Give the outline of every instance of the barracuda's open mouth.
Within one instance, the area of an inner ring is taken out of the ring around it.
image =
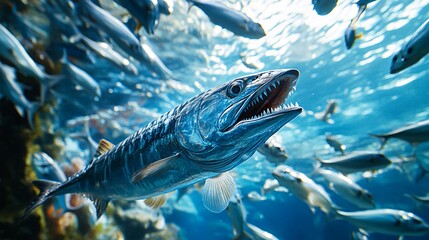
[[[286,113],[290,111],[300,109],[297,103],[295,104],[286,104],[285,102],[288,96],[292,94],[295,88],[299,74],[297,70],[291,70],[277,76],[263,85],[253,94],[248,98],[240,109],[236,122],[232,125],[235,125],[249,121],[255,121],[272,117]]]

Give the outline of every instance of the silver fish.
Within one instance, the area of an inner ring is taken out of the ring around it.
[[[235,184],[229,171],[252,156],[258,147],[282,127],[302,112],[302,108],[298,106],[281,106],[295,87],[300,73],[294,69],[268,71],[235,79],[218,87],[209,90],[194,97],[153,121],[115,146],[105,140],[101,141],[96,155],[87,167],[73,176],[63,183],[39,180],[33,182],[41,191],[37,198],[26,210],[21,221],[38,206],[51,197],[69,193],[82,193],[94,200],[97,211],[97,217],[101,217],[111,199],[144,199],[151,206],[157,206],[166,200],[164,194],[185,187],[205,179],[205,184],[202,190],[203,204],[212,212],[221,212],[226,208],[235,191]]]
[[[44,103],[45,98],[48,88],[54,84],[60,79],[50,77],[50,76],[45,74],[37,65],[29,55],[21,44],[1,23],[0,25],[0,56],[4,58],[9,60],[20,73],[27,76],[34,77],[40,81],[41,85],[41,102]]]
[[[372,171],[384,168],[390,165],[391,161],[382,154],[375,152],[354,152],[343,156],[336,157],[328,160],[317,159],[323,165],[321,166],[331,167],[335,169],[344,174],[349,174],[359,172]]]
[[[64,54],[62,59],[61,60],[62,65],[62,69],[66,76],[67,76],[76,84],[82,87],[90,93],[95,97],[100,97],[101,95],[101,89],[98,83],[87,73],[73,64],[68,61],[66,51],[64,51]]]
[[[138,75],[138,71],[136,66],[134,64],[114,50],[109,44],[102,42],[96,42],[84,36],[83,35],[81,39],[85,46],[87,47],[100,56],[117,66],[123,71],[126,73],[134,75]]]
[[[283,163],[287,160],[288,156],[284,148],[279,145],[276,141],[270,138],[270,139],[257,149],[257,151],[266,157],[267,161],[278,165]]]
[[[129,11],[130,14],[137,19],[138,23],[136,30],[137,32],[139,29],[141,24],[149,34],[153,34],[159,22],[160,12],[159,1],[155,0],[113,0],[117,3]],[[164,7],[165,5],[161,6]],[[167,9],[168,12],[168,6]]]
[[[336,152],[340,152],[343,155],[345,155],[345,151],[346,147],[345,145],[340,143],[333,135],[327,135],[325,139],[329,146],[331,146]]]
[[[16,76],[15,69],[0,62],[0,99],[2,95],[7,98],[14,103],[17,110],[22,117],[25,109],[29,124],[32,129],[33,127],[33,119],[35,112],[39,109],[39,104],[31,102],[26,98],[21,88],[16,80]]]
[[[279,165],[271,174],[276,178],[280,185],[286,188],[294,195],[303,201],[307,203],[313,213],[315,212],[315,207],[319,207],[322,211],[329,215],[329,214],[333,214],[336,212],[336,208],[333,204],[331,199],[323,187],[317,184],[303,173],[296,171],[291,168],[284,165]]]
[[[425,142],[429,141],[429,120],[425,120],[408,126],[399,128],[387,133],[383,134],[371,134],[371,135],[380,139],[382,143],[380,149],[382,149],[390,138],[397,138],[408,142],[412,145],[415,146],[423,142]]]
[[[230,217],[233,228],[233,239],[244,239],[249,238],[247,239],[268,240],[274,240],[278,239],[272,234],[260,229],[257,227],[247,222],[246,217],[247,219],[247,213],[241,198],[237,192],[229,203],[227,208],[227,212]]]
[[[428,204],[429,204],[429,195],[423,196],[419,196],[411,194],[406,194],[407,197],[411,197],[410,198],[415,200],[421,203]]]
[[[337,173],[329,170],[323,169],[318,169],[316,173],[320,174],[326,179],[328,183],[330,188],[337,193],[342,197],[348,201],[361,208],[365,208],[366,209],[375,207],[375,203],[373,202],[373,198],[371,194],[365,189],[364,189],[349,178],[340,173]]]
[[[253,21],[247,16],[239,11],[224,6],[222,2],[214,0],[186,0],[190,3],[190,7],[195,6],[201,9],[209,18],[211,22],[224,28],[232,32],[236,35],[246,37],[246,38],[257,39],[264,37],[266,34],[264,30],[260,24]]]
[[[330,124],[333,124],[334,122],[330,117],[336,112],[337,108],[337,102],[333,100],[328,100],[328,104],[323,112],[317,113],[315,115],[316,118],[322,121],[326,122]]]
[[[410,212],[393,209],[375,209],[373,210],[369,210],[353,212],[348,212],[338,211],[338,218],[346,220],[355,225],[368,231],[392,235],[411,236],[420,236],[429,234],[429,227],[421,218]]]
[[[119,20],[103,9],[97,6],[88,0],[80,0],[77,6],[77,9],[83,19],[96,27],[107,34],[119,47],[129,55],[138,60],[144,61],[147,57],[143,56],[143,51],[139,41],[133,33]]]
[[[428,44],[429,40],[429,18],[418,28],[404,46],[393,56],[390,71],[391,74],[399,73],[401,71],[415,64],[420,61],[423,57],[429,53],[429,48]]]

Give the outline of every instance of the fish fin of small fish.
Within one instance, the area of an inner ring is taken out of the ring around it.
[[[55,191],[60,184],[62,183],[53,181],[45,180],[36,180],[32,182],[40,191],[33,201],[26,209],[23,215],[19,220],[18,222],[22,222],[34,209],[43,203],[52,196],[53,191]]]
[[[23,107],[16,105],[15,104],[15,108],[18,113],[21,117],[24,117],[25,112]]]
[[[389,137],[383,135],[377,134],[369,134],[370,136],[375,137],[379,139],[381,143],[380,150],[379,148],[380,152],[384,147],[386,143],[389,138]]]
[[[161,195],[159,195],[151,198],[145,199],[144,202],[147,206],[155,209],[158,208],[162,207],[166,202],[167,198],[167,195],[165,194]]]
[[[101,139],[99,142],[94,158],[94,159],[105,154],[107,152],[112,148],[114,147],[114,144],[113,144],[105,139]]]
[[[36,112],[37,112],[41,105],[37,102],[32,102],[29,108],[30,109],[26,109],[26,113],[29,125],[31,129],[34,129],[34,116]]]
[[[5,74],[7,79],[12,79],[14,82],[16,79],[16,72],[15,68],[14,68],[10,66],[5,64],[1,64],[0,66]]]
[[[74,35],[69,38],[69,42],[72,44],[79,42],[82,38],[82,35],[80,34],[76,34]]]
[[[331,119],[327,119],[326,122],[329,124],[334,124],[335,122],[335,121]]]
[[[137,34],[142,26],[140,22],[140,20],[139,22],[136,18],[135,20],[136,22],[136,26],[134,30],[135,34],[136,32]]]
[[[42,106],[45,102],[48,91],[50,89],[61,80],[65,77],[62,75],[54,76],[45,74],[44,79],[44,80],[41,84],[41,89],[40,87],[41,94],[40,92],[41,98],[41,104]]]
[[[213,212],[218,213],[222,212],[228,205],[231,198],[233,197],[236,190],[236,186],[232,176],[229,172],[224,172],[215,177],[207,179],[204,186],[202,190],[202,198],[204,206],[209,210]]]
[[[168,164],[169,161],[180,157],[180,153],[178,153],[163,159],[157,161],[150,164],[142,169],[137,171],[132,175],[131,180],[134,183],[138,182],[147,177],[152,175],[156,175],[157,173],[164,172],[170,170],[171,170],[170,164]]]
[[[104,199],[96,198],[92,200],[96,209],[96,214],[98,220],[106,210],[109,202],[110,202],[110,199]]]
[[[355,37],[355,39],[362,39],[363,35],[363,33],[358,33]]]

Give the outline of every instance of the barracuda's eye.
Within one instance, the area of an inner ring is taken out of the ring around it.
[[[227,95],[231,98],[233,98],[239,95],[241,92],[243,88],[243,82],[241,81],[235,81],[228,87],[227,91]]]

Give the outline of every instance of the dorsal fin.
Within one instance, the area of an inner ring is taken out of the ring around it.
[[[98,157],[104,154],[110,150],[110,149],[114,147],[114,144],[104,139],[101,139],[99,142],[94,158]]]

